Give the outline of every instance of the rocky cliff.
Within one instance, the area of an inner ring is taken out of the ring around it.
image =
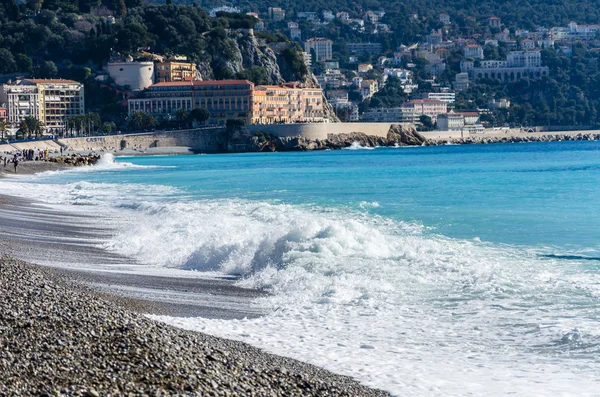
[[[244,129],[230,132],[228,143],[229,151],[240,152],[252,151],[263,152],[267,151],[271,152],[321,150],[353,147],[420,146],[426,144],[426,139],[416,131],[415,127],[411,125],[392,125],[386,137],[378,137],[359,132],[350,132],[342,134],[331,134],[324,140],[317,139],[313,140],[302,137],[277,137],[267,134],[257,133],[253,134]]]
[[[251,29],[226,30],[226,35],[218,37],[219,42],[218,47],[220,51],[212,51],[212,58],[210,62],[206,61],[198,64],[199,73],[203,80],[233,78],[249,78],[260,77],[261,82],[265,84],[277,84],[288,81],[297,81],[314,86],[318,86],[317,79],[309,68],[305,69],[306,73],[299,73],[284,53],[288,49],[296,50],[294,43],[273,43],[268,45],[257,38]],[[330,104],[323,96],[325,118],[332,122],[340,122]],[[298,57],[299,62],[304,63],[303,57]],[[218,39],[207,37],[209,41]],[[215,43],[214,48],[218,48]]]

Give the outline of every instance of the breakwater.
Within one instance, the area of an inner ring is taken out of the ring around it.
[[[464,137],[450,138],[442,138],[426,139],[425,145],[432,146],[450,144],[481,144],[504,143],[540,142],[569,141],[587,141],[600,140],[600,133],[557,133],[551,134],[547,133],[543,134],[525,134],[497,136],[473,135]]]

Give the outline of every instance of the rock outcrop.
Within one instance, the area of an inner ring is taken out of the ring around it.
[[[481,144],[504,143],[538,142],[569,141],[577,141],[600,140],[600,134],[589,133],[589,134],[581,133],[576,135],[562,134],[551,134],[528,136],[518,136],[514,135],[490,137],[473,135],[462,138],[460,138],[427,140],[424,145],[431,146],[453,144]]]
[[[228,147],[229,151],[238,152],[255,151],[259,152],[270,151],[282,152],[287,151],[299,151],[337,149],[353,147],[418,146],[423,145],[427,140],[411,125],[392,125],[386,137],[373,136],[360,132],[351,132],[340,134],[329,134],[327,138],[323,140],[300,137],[276,137],[266,133],[251,133],[245,129],[240,129],[229,133]]]
[[[420,146],[426,143],[426,138],[422,135],[418,133],[414,125],[410,124],[396,124],[391,126],[387,136],[388,146]]]

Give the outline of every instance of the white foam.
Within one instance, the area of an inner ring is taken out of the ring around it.
[[[361,145],[360,142],[356,141],[352,142],[351,146],[342,149],[347,150],[373,150],[376,148],[372,147],[366,147]]]
[[[559,259],[540,259],[536,254],[509,247],[490,245],[477,240],[464,241],[431,234],[418,223],[403,223],[372,215],[360,208],[355,211],[241,200],[167,201],[170,187],[80,182],[63,186],[51,185],[33,192],[56,202],[115,207],[128,218],[104,245],[108,250],[136,258],[154,272],[160,267],[244,275],[241,286],[266,289],[273,294],[256,302],[271,314],[257,319],[230,321],[155,317],[182,327],[240,340],[270,351],[316,364],[400,395],[425,396],[504,395],[595,395],[597,387],[600,332],[597,323],[600,294],[600,276],[575,261],[567,267]],[[1,181],[23,189],[36,185]],[[366,202],[361,207],[372,208],[375,204]]]

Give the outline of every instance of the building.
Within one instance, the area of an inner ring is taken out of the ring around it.
[[[372,24],[377,24],[379,21],[379,14],[372,11],[367,11],[364,16],[364,20],[371,23]]]
[[[301,39],[301,29],[295,28],[291,28],[290,31],[290,37],[292,40],[296,40],[300,41]]]
[[[535,49],[535,43],[533,40],[529,39],[524,39],[526,40],[521,41],[521,47],[525,50],[531,50]]]
[[[317,13],[315,12],[297,12],[297,15],[298,19],[305,19],[309,21],[314,21],[318,19],[317,17]]]
[[[178,111],[182,109],[188,112],[194,109],[206,109],[210,116],[207,125],[212,126],[224,126],[229,118],[243,120],[247,123],[262,124],[308,122],[322,122],[324,118],[324,104],[323,93],[320,88],[306,87],[296,83],[288,83],[278,86],[255,86],[252,82],[245,80],[219,80],[214,81],[165,82],[155,84],[148,89],[144,98],[130,99],[128,103],[129,114],[139,111],[151,114],[160,119],[167,120],[175,120]]]
[[[330,60],[332,57],[332,46],[333,42],[331,40],[323,38],[311,38],[306,41],[304,46],[305,52],[310,53],[314,51],[315,55],[315,59],[313,59],[313,62],[318,62]]]
[[[420,99],[418,100],[412,100],[408,102],[403,105],[403,109],[407,112],[412,112],[417,118],[424,115],[429,117],[435,122],[439,114],[447,114],[447,103],[438,100],[424,99]]]
[[[502,23],[500,18],[493,16],[488,19],[488,23],[490,27],[499,29],[501,27]]]
[[[550,30],[550,38],[554,40],[589,40],[598,39],[600,35],[600,25],[579,25],[575,22],[571,21],[567,27],[555,27]]]
[[[383,82],[385,83],[391,77],[395,78],[399,80],[404,92],[408,94],[419,88],[418,85],[414,84],[413,77],[413,72],[409,70],[398,68],[384,68],[383,75]]]
[[[475,67],[473,62],[467,61],[461,62],[461,72],[465,72],[469,74],[469,79],[494,79],[499,80],[504,83],[518,81],[524,78],[538,79],[549,74],[549,70],[547,66],[542,66],[541,55],[540,51],[513,51],[508,54],[506,61],[499,61],[493,60],[485,61],[481,61],[479,66]]]
[[[139,111],[151,114],[160,119],[174,120],[179,109],[189,111],[202,108],[207,110],[211,114],[207,124],[213,126],[223,126],[228,119],[241,119],[250,123],[252,104],[252,97],[254,86],[252,82],[244,80],[199,81],[172,82],[157,83],[151,86],[146,92],[145,98],[129,99],[128,104],[129,114]]]
[[[335,19],[335,16],[332,11],[328,10],[324,10],[322,13],[323,15],[323,19],[327,21],[331,21]]]
[[[437,122],[437,129],[443,131],[458,131],[462,130],[465,125],[465,120],[463,114],[450,112],[451,113],[442,114],[438,115]]]
[[[286,12],[284,9],[277,7],[269,7],[268,10],[268,18],[274,21],[283,21],[285,18]]]
[[[482,46],[473,44],[472,45],[468,45],[463,48],[463,53],[465,58],[469,59],[475,59],[480,60],[484,59],[484,55]]]
[[[382,52],[382,45],[379,43],[372,43],[368,42],[366,43],[347,43],[347,49],[350,53],[355,54],[359,54],[380,55]]]
[[[424,99],[438,100],[448,104],[456,102],[455,101],[456,96],[455,92],[427,92],[429,93],[424,93],[421,95],[423,100]]]
[[[107,67],[107,71],[114,83],[122,87],[128,87],[132,91],[138,91],[143,90],[151,86],[154,82],[154,63],[150,61],[146,62],[134,62],[133,58],[129,57],[123,61],[108,62]]]
[[[7,121],[8,115],[8,111],[4,103],[1,107],[0,105],[0,121]]]
[[[373,70],[373,68],[372,64],[359,64],[357,68],[359,74],[367,73],[371,70]]]
[[[494,99],[490,99],[488,102],[488,107],[493,110],[502,109],[507,109],[509,108],[511,103],[510,100],[506,99],[507,98],[503,98],[497,101]]]
[[[304,62],[308,67],[311,67],[312,65],[312,58],[310,53],[308,52],[303,51],[302,53]]]
[[[225,6],[222,6],[213,8],[209,11],[209,15],[214,18],[219,12],[232,13],[240,13],[240,9],[236,7]]]
[[[445,25],[449,25],[450,23],[450,16],[447,14],[443,13],[439,15],[439,21]]]
[[[350,16],[348,12],[342,11],[343,12],[338,12],[336,15],[337,18],[339,19],[344,23],[348,23]]]
[[[360,119],[363,122],[373,122],[406,123],[413,123],[419,120],[417,116],[416,118],[412,111],[409,110],[402,107],[393,107],[391,108],[374,108],[370,109],[364,113]]]
[[[369,98],[377,92],[379,91],[379,85],[377,81],[377,80],[366,79],[361,81],[360,86],[360,92],[363,99],[368,98]]]
[[[85,114],[84,103],[84,89],[83,84],[72,80],[52,79],[24,79],[3,86],[3,97],[7,105],[7,118],[8,124],[16,128],[27,117],[34,117],[42,123],[46,134],[56,134],[65,132],[66,122],[69,117]]]
[[[306,122],[323,122],[324,118],[324,104],[323,93],[320,88],[304,87],[297,83],[287,83],[282,85],[262,86],[256,86],[253,92],[252,102],[251,123],[254,124],[299,123]]]
[[[155,75],[155,82],[166,82],[185,81],[196,80],[198,74],[196,64],[191,62],[187,62],[187,58],[183,57],[173,57],[165,61],[155,63],[154,67]]]

